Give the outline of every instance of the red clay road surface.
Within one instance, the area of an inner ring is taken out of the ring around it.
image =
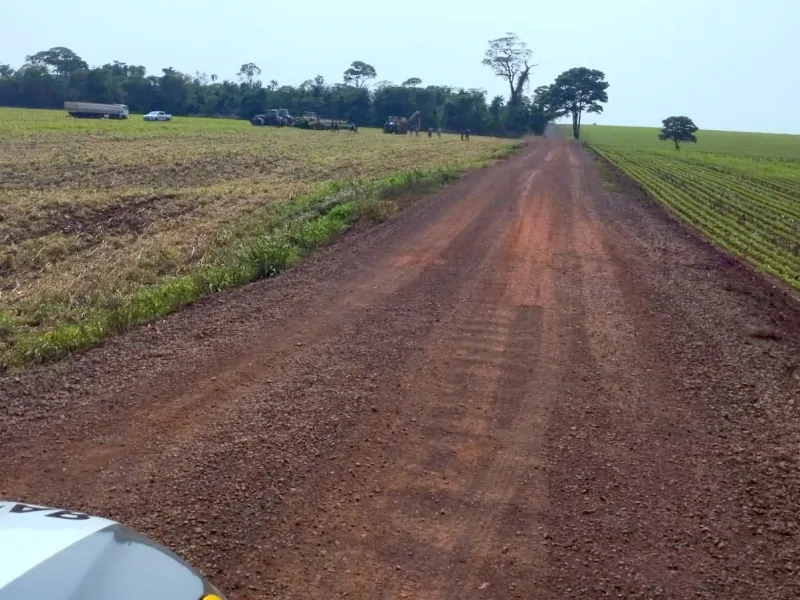
[[[800,598],[800,313],[797,302],[692,235],[579,147],[563,140],[535,140],[518,157],[469,175],[436,196],[412,202],[397,218],[366,232],[352,233],[287,274],[215,297],[57,365],[8,377],[0,383],[0,496],[108,515],[156,537],[195,563],[234,599],[544,599],[657,598],[771,600]]]

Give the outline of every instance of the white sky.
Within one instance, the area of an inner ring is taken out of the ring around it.
[[[415,75],[424,83],[483,88],[491,94],[508,94],[504,84],[480,64],[488,40],[513,30],[529,44],[539,65],[532,75],[531,88],[551,82],[559,72],[579,65],[604,71],[610,84],[605,114],[586,119],[607,124],[658,126],[667,115],[687,115],[701,128],[800,133],[800,112],[794,107],[800,97],[800,0],[562,0],[556,3],[513,0],[497,3],[468,3],[463,0],[412,1],[390,4],[361,0],[332,3],[320,0],[270,3],[241,0],[145,0],[110,4],[105,0],[0,0],[0,61],[19,68],[26,55],[55,46],[68,46],[92,66],[116,60],[143,65],[155,75],[166,65],[191,74],[202,71],[233,79],[241,64],[253,61],[263,69],[262,80],[296,84],[322,73],[328,82],[341,81],[341,74],[353,60],[363,60],[378,69],[378,79],[399,82]]]

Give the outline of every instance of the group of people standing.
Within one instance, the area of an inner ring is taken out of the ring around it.
[[[430,127],[428,129],[428,136],[429,138],[433,136],[434,132],[436,133],[437,137],[441,137],[442,133],[441,127],[436,128]],[[467,128],[461,131],[461,140],[469,141],[470,137],[471,130]],[[419,127],[417,126],[408,131],[409,134],[419,135]]]

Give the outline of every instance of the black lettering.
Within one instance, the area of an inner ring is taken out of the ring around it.
[[[18,503],[11,508],[10,513],[25,514],[47,511],[55,511],[45,516],[55,518],[78,521],[91,519],[92,518],[88,515],[65,510],[54,510],[53,508],[32,506]]]
[[[47,517],[78,521],[81,520],[86,520],[90,519],[90,516],[84,514],[76,513],[71,511],[61,510],[56,512],[46,515]]]
[[[17,504],[11,509],[10,513],[24,514],[43,511],[52,510],[52,509],[45,507],[41,507],[31,506],[23,504]]]

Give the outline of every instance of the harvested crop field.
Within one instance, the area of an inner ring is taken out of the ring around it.
[[[636,180],[674,214],[693,226],[720,246],[748,261],[760,270],[783,280],[800,291],[800,136],[788,135],[715,131],[697,132],[698,144],[686,143],[676,152],[672,143],[659,141],[657,128],[586,126],[582,128],[584,140],[600,154]]]
[[[179,117],[168,123],[146,123],[134,114],[127,122],[71,119],[62,111],[0,110],[0,368],[56,358],[75,348],[86,346],[128,326],[168,312],[202,294],[273,274],[298,259],[306,250],[340,232],[366,213],[378,221],[394,212],[390,197],[416,188],[436,186],[465,169],[481,166],[514,150],[510,141],[475,137],[467,144],[452,134],[437,138],[385,135],[375,130],[318,132],[287,128],[254,127],[244,121]]]

